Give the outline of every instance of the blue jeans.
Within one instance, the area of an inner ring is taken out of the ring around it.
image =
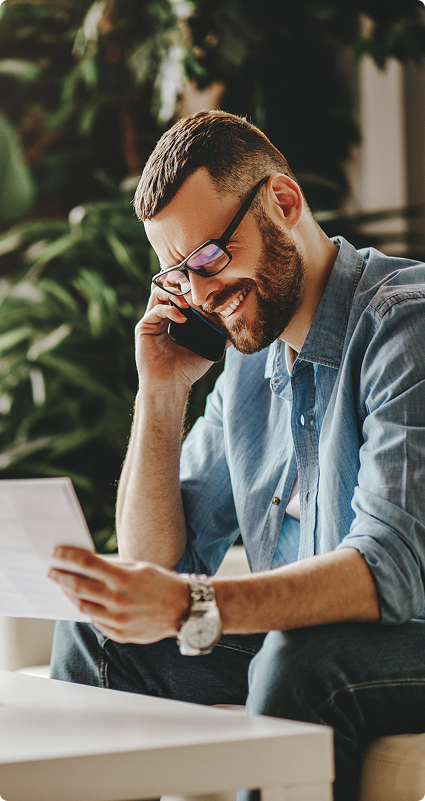
[[[334,728],[336,780],[334,786],[334,801],[355,801],[363,748],[372,737],[392,734],[425,731],[425,621],[414,620],[397,627],[357,623],[327,625],[285,632],[272,632],[267,635],[224,636],[211,654],[195,658],[181,656],[174,639],[166,640],[150,645],[118,644],[108,640],[90,625],[60,622],[56,628],[52,664],[52,678],[210,705],[217,703],[246,703],[248,712],[328,725]],[[259,797],[257,791],[240,791],[238,801]]]

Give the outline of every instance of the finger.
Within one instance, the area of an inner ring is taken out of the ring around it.
[[[96,616],[97,613],[93,611],[93,614],[89,615],[94,626],[109,639],[122,644],[129,643],[149,644],[151,643],[158,642],[161,638],[151,632],[144,635],[125,625],[115,625],[110,621],[105,621]]]
[[[61,587],[62,590],[68,594],[78,598],[83,598],[87,600],[93,600],[97,602],[105,602],[109,593],[104,583],[78,574],[61,570],[57,568],[53,568],[48,572],[48,577]]]
[[[99,555],[88,550],[79,548],[72,546],[57,546],[53,552],[53,557],[58,560],[76,565],[81,569],[83,573],[103,581],[110,579],[115,578],[117,571],[117,567],[104,559]]]
[[[72,604],[82,612],[92,619],[95,617],[102,617],[102,610],[105,611],[105,608],[98,604],[93,603],[79,598],[75,596],[68,592],[64,591],[64,594]],[[107,616],[105,613],[105,620]]]
[[[92,621],[94,626],[103,634],[109,639],[115,642],[122,644],[133,642],[133,640],[129,635],[125,635],[120,629],[116,629],[101,622],[93,619]]]
[[[129,642],[129,637],[123,634],[128,619],[126,615],[120,614],[112,614],[108,608],[102,605],[77,597],[66,591],[64,591],[70,602],[81,612],[87,616],[96,627],[108,636],[116,641]]]
[[[176,306],[172,306],[168,303],[159,303],[149,310],[139,322],[136,327],[136,334],[159,334],[162,330],[164,321],[185,322],[186,318],[184,314],[182,314]]]
[[[181,295],[173,295],[158,287],[154,286],[149,299],[147,306],[147,310],[149,310],[158,303],[170,305],[170,301],[181,307],[186,307],[189,305],[185,296]]]
[[[49,570],[48,577],[57,583],[63,591],[79,599],[99,604],[108,609],[111,615],[126,616],[128,608],[131,604],[126,587],[125,577],[122,570],[115,575],[106,577],[107,580],[101,580],[70,571],[54,567]]]

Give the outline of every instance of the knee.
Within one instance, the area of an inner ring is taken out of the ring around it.
[[[293,632],[285,632],[273,631],[267,635],[262,648],[252,661],[249,670],[249,692],[247,704],[247,709],[250,714],[262,714],[276,716],[289,717],[286,713],[290,694],[295,690],[294,683],[298,683],[300,675],[299,669],[303,670],[305,663],[301,655],[301,651],[294,641]]]
[[[56,625],[53,643],[50,676],[55,679],[71,682],[99,686],[103,686],[99,674],[99,668],[101,661],[99,655],[102,649],[100,638],[105,639],[92,625],[84,623],[77,623],[69,621],[59,621]]]
[[[314,722],[319,722],[314,712],[324,698],[332,692],[333,676],[338,674],[326,632],[324,626],[285,632],[273,631],[267,635],[263,647],[251,663],[249,673],[249,692],[247,706],[248,714],[260,714]]]

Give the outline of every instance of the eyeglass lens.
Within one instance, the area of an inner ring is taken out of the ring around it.
[[[229,255],[217,245],[209,243],[197,250],[186,262],[188,268],[193,271],[198,272],[202,275],[211,275],[218,272],[228,264],[229,260]],[[187,274],[184,270],[174,269],[158,275],[156,280],[165,290],[173,293],[177,292],[185,294],[190,290],[190,282]]]

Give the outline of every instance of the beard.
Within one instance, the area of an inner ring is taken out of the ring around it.
[[[236,349],[245,354],[251,354],[266,348],[283,333],[300,307],[302,301],[305,271],[304,260],[296,246],[283,231],[268,218],[263,215],[258,224],[261,232],[263,241],[261,257],[257,266],[254,279],[242,279],[225,288],[214,297],[214,303],[203,308],[204,313],[218,328],[224,332]],[[242,313],[234,322],[226,325],[221,316],[213,311],[237,295],[248,291],[256,297],[256,310],[254,319],[248,322]]]

